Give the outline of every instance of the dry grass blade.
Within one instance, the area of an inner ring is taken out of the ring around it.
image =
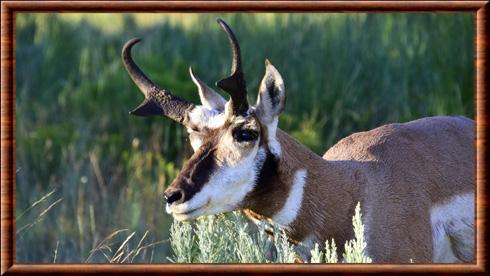
[[[107,261],[108,262],[110,262],[111,259],[105,252],[101,251],[103,255]]]
[[[56,190],[56,188],[53,189],[53,190],[42,197],[38,200],[34,202],[31,206],[24,210],[21,214],[16,217],[16,221],[17,221],[33,208],[39,204],[47,200]]]
[[[135,234],[135,232],[132,232],[125,240],[118,249],[114,255],[110,262],[113,263],[118,262],[118,261],[124,254],[124,249],[128,243]]]
[[[62,198],[60,198],[50,205],[43,211],[39,214],[35,221],[20,228],[16,233],[16,235],[19,235],[20,233],[24,233],[42,220],[47,213],[56,205],[64,199]]]
[[[58,251],[59,245],[59,241],[57,241],[56,247],[54,252],[53,263],[57,263],[56,262]]]
[[[101,194],[103,195],[107,194],[107,186],[104,180],[104,178],[99,163],[97,156],[94,152],[90,152],[89,155],[90,162],[92,166],[94,173],[96,177],[97,183],[99,187],[101,190]]]
[[[123,262],[130,257],[131,253],[135,253],[134,254],[132,257],[130,262],[132,263],[135,257],[140,253],[141,249],[141,245],[143,241],[146,237],[148,235],[149,231],[147,230],[142,237],[139,242],[136,248],[132,251],[126,257],[122,262]]]
[[[152,243],[139,247],[136,252],[133,256],[130,262],[133,263],[135,258],[144,250],[148,248],[153,247],[159,244],[160,244],[171,241],[169,240],[171,239],[167,239],[163,240]],[[150,258],[150,264],[152,259],[153,258]],[[152,253],[153,255],[153,250]]]
[[[110,259],[103,251],[103,249],[107,250],[110,252],[112,252],[112,250],[108,244],[105,243],[109,241],[118,234],[122,232],[128,231],[128,229],[119,229],[121,230],[117,230],[110,234],[101,241],[96,247],[91,250],[88,257],[86,258],[85,262],[88,262],[93,256],[96,252],[102,252],[102,253],[106,258],[109,262],[110,260]]]

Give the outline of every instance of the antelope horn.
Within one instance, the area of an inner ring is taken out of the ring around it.
[[[243,115],[247,112],[249,107],[247,99],[247,90],[242,68],[241,53],[239,45],[237,40],[234,34],[230,28],[222,19],[216,20],[226,33],[230,42],[232,49],[233,54],[233,58],[230,76],[217,82],[216,85],[222,89],[230,95],[231,99],[230,100],[232,109],[234,115]]]
[[[129,75],[134,82],[144,95],[145,99],[137,108],[130,112],[130,114],[140,116],[160,115],[165,116],[177,122],[185,125],[186,113],[194,108],[195,105],[179,97],[174,95],[169,91],[161,88],[147,77],[139,67],[135,63],[131,55],[131,50],[134,45],[142,40],[138,38],[133,38],[124,44],[122,51],[122,59],[125,67]]]

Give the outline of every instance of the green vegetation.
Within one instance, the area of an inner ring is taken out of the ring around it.
[[[175,256],[169,260],[173,262],[198,263],[237,263],[241,262],[250,263],[261,263],[268,262],[265,255],[271,250],[275,243],[268,239],[264,231],[254,232],[244,217],[238,212],[234,212],[229,214],[221,214],[216,216],[202,217],[198,219],[195,224],[184,222],[174,222],[171,229],[171,245]],[[284,262],[294,262],[295,255],[292,246],[286,241],[287,246],[285,250],[281,251],[282,255],[277,254],[277,260],[281,260]],[[285,240],[285,236],[279,233],[279,241]],[[281,246],[285,243],[281,241]]]
[[[259,225],[259,231],[252,230],[247,221],[240,212],[231,212],[233,213],[198,218],[195,223],[181,222],[173,222],[171,229],[171,235],[170,242],[175,256],[170,261],[181,263],[295,263],[296,255],[294,246],[289,243],[285,232],[277,226],[273,226],[273,238],[265,234],[265,224]],[[358,203],[353,218],[353,223],[355,238],[346,243],[342,261],[348,263],[370,263],[371,259],[365,254],[364,227],[361,222],[362,214]],[[311,263],[339,263],[334,240],[331,245],[326,241],[324,252],[319,249],[319,245],[315,243],[315,247],[311,252]]]
[[[187,99],[198,102],[197,91],[188,74],[188,66],[192,65],[195,72],[210,85],[228,74],[231,58],[227,39],[214,20],[220,16],[230,24],[240,40],[251,101],[256,97],[258,84],[264,73],[264,59],[268,57],[284,77],[289,94],[286,109],[280,120],[280,127],[319,154],[340,139],[354,132],[363,131],[391,122],[404,122],[420,117],[446,114],[473,117],[473,18],[471,14],[142,14],[134,15],[116,14],[16,14],[16,16],[16,251],[16,262],[166,262],[171,255],[175,261],[190,260],[183,252],[174,255],[169,241],[172,218],[165,213],[161,196],[191,150],[183,128],[167,119],[128,116],[128,112],[139,104],[143,97],[126,74],[120,59],[121,46],[133,36],[145,39],[133,49],[135,59],[148,75],[162,86]],[[235,257],[241,260],[261,261],[261,244],[247,248],[248,236],[242,235],[238,243],[247,254]],[[210,255],[201,261],[221,260],[219,256]],[[221,227],[236,222],[226,219]],[[220,226],[212,224],[213,231],[220,231]],[[206,238],[204,232],[197,231],[197,236]],[[223,239],[220,246],[228,246],[228,241]]]

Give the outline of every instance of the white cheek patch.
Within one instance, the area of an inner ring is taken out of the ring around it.
[[[433,262],[461,262],[462,260],[456,257],[455,250],[461,255],[464,255],[465,259],[472,259],[474,254],[473,250],[474,246],[474,194],[470,193],[456,196],[446,203],[436,205],[431,208],[430,215],[432,229],[433,247]],[[452,241],[453,238],[456,242]]]
[[[261,167],[256,164],[263,164],[266,156],[265,151],[256,145],[255,149],[244,159],[239,162],[236,166],[221,168],[212,175],[209,180],[197,194],[190,200],[184,203],[175,206],[173,205],[168,208],[167,212],[176,214],[187,212],[199,208],[203,208],[194,216],[210,215],[234,210],[245,197],[255,186],[257,176]]]
[[[296,218],[301,208],[303,199],[304,187],[306,175],[306,169],[301,169],[295,172],[293,183],[287,199],[282,209],[273,216],[273,221],[282,225],[287,226],[291,224]]]

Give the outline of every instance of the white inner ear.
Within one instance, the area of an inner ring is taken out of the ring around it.
[[[283,79],[275,67],[266,59],[266,71],[264,76],[261,82],[256,106],[257,114],[259,118],[265,124],[271,124],[274,119],[281,113],[284,108],[286,96],[286,93]]]
[[[278,117],[284,108],[286,95],[283,79],[275,67],[266,59],[266,71],[260,86],[256,107],[256,112],[257,116],[267,130],[268,145],[271,153],[278,157],[281,155],[281,147],[276,138],[276,134],[278,122]]]
[[[276,116],[273,120],[267,127],[268,143],[269,149],[274,156],[279,157],[281,154],[281,146],[277,139],[276,135],[278,122],[278,117]]]
[[[189,67],[189,72],[192,79],[198,88],[199,92],[200,99],[203,106],[209,109],[217,110],[219,111],[223,111],[226,103],[226,101],[224,98],[198,78],[193,72],[191,67]]]

